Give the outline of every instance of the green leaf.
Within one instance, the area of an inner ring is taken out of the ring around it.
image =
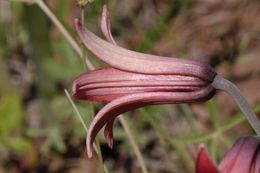
[[[23,155],[27,153],[32,147],[32,143],[30,143],[30,141],[24,138],[10,138],[8,141],[9,147],[13,150],[14,150],[16,154],[21,155]]]
[[[22,120],[22,108],[20,98],[16,95],[7,95],[3,97],[2,97],[0,101],[0,135],[1,137],[10,135],[15,130],[20,128]]]

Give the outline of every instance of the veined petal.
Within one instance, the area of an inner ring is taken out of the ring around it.
[[[172,83],[178,85],[183,85],[187,84],[199,86],[208,85],[208,82],[207,82],[196,77],[181,75],[153,75],[136,73],[123,71],[112,68],[105,68],[103,69],[95,70],[84,73],[78,77],[74,80],[74,84],[78,87],[87,86],[85,85],[102,83],[117,82],[122,81],[143,82],[163,82]]]
[[[92,145],[95,138],[97,134],[104,125],[110,120],[114,118],[120,114],[128,111],[148,105],[160,104],[177,103],[187,103],[197,101],[205,100],[212,96],[214,90],[210,85],[200,90],[191,92],[154,92],[140,93],[128,95],[118,98],[112,101],[102,108],[95,117],[92,122],[89,129],[86,142],[87,146],[88,157],[92,157]]]
[[[112,35],[111,30],[111,23],[108,10],[107,11],[107,7],[105,4],[103,7],[101,20],[100,25],[101,30],[107,41],[108,41],[114,44],[115,45],[117,45]]]
[[[183,88],[180,90],[178,90],[178,87],[172,86],[174,87],[168,86],[157,86],[153,87],[129,87],[103,88],[92,89],[90,90],[81,92],[78,96],[84,98],[82,99],[87,99],[91,101],[106,102],[108,102],[118,98],[126,95],[139,93],[150,92],[186,92],[189,93],[190,91],[191,93],[189,85],[186,89],[186,86],[180,88]],[[194,88],[194,91],[202,88],[200,87],[196,87],[196,90]]]
[[[254,170],[253,166],[256,166],[259,172],[260,156],[259,158],[260,152],[260,139],[256,137],[243,137],[245,138],[240,138],[233,146],[232,148],[226,155],[219,166],[219,170],[224,173],[256,173]]]
[[[219,167],[222,171],[226,171],[226,172],[231,170],[235,162],[238,155],[239,155],[239,151],[241,150],[243,146],[244,141],[242,138],[238,140],[228,152],[225,156],[221,163],[220,163]]]
[[[107,122],[104,130],[104,134],[106,142],[110,148],[113,148],[113,127],[115,119],[116,118],[113,118],[111,119]]]
[[[214,70],[207,64],[201,63],[196,61],[180,59],[178,58],[157,56],[153,55],[136,52],[128,50],[112,44],[108,42],[101,39],[91,32],[86,28],[84,28],[78,19],[75,19],[75,27],[79,36],[86,47],[95,55],[103,61],[111,66],[122,70],[140,73],[151,74],[177,74],[181,75],[194,76],[211,82],[214,78],[216,74]]]
[[[182,91],[188,92],[198,90],[208,85],[207,82],[195,77],[176,75],[158,75],[140,74],[118,70],[113,68],[108,68],[104,69],[96,70],[90,72],[84,73],[74,80],[73,87],[73,97],[77,99],[85,99],[95,101],[101,101],[108,102],[116,98],[129,94],[139,93],[146,92],[164,92],[168,91],[177,92]]]
[[[256,153],[254,158],[254,162],[251,167],[251,172],[249,173],[259,173],[260,171],[260,147],[258,147],[257,153]]]
[[[209,155],[207,150],[206,150],[205,146],[200,146],[198,155],[196,161],[196,166],[195,170],[197,170],[194,172],[199,173],[220,173],[219,171],[211,159]]]

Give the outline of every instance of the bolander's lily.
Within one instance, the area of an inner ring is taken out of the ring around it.
[[[196,173],[259,173],[260,171],[260,138],[259,136],[257,137],[243,137],[238,140],[237,141],[233,146],[231,149],[225,156],[218,167],[213,163],[207,151],[204,146],[200,147],[200,148],[196,161]]]
[[[233,84],[222,78],[207,64],[196,61],[180,59],[180,58],[158,56],[131,51],[118,46],[114,40],[111,33],[111,25],[107,9],[104,6],[101,22],[101,30],[107,41],[98,37],[87,29],[83,27],[79,20],[75,19],[74,24],[77,32],[81,40],[88,50],[101,60],[111,67],[90,71],[82,74],[76,78],[73,84],[73,98],[78,99],[109,103],[100,110],[91,123],[86,139],[88,155],[90,158],[92,155],[92,144],[97,134],[103,126],[106,126],[104,132],[106,141],[111,148],[113,144],[112,131],[114,119],[119,115],[125,112],[148,105],[174,103],[186,103],[204,101],[212,97],[216,89],[220,89],[227,90],[235,99],[248,117],[255,130],[260,133],[260,125],[258,120],[243,97],[241,95],[239,91]]]

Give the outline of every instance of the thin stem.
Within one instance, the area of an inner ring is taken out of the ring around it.
[[[198,128],[197,128],[195,123],[193,122],[197,122],[196,121],[193,114],[190,109],[188,105],[186,104],[180,104],[179,106],[181,110],[182,111],[185,118],[188,124],[193,132],[197,132],[198,130]]]
[[[87,70],[88,65],[87,64],[84,60],[85,55],[84,50],[84,46],[81,41],[81,47],[82,57],[81,57],[83,61],[84,66]],[[81,14],[80,16],[81,22],[84,26],[85,19],[84,16],[85,16],[84,13],[84,6],[79,7],[81,8],[81,13],[80,11]],[[94,69],[94,66],[93,67]]]
[[[212,84],[216,89],[217,89],[223,90],[230,94],[239,106],[242,111],[245,115],[250,124],[257,134],[258,135],[260,135],[260,121],[256,115],[252,110],[250,107],[250,106],[244,97],[241,92],[234,84],[218,75],[217,75],[214,80]]]
[[[98,159],[101,165],[104,165],[102,153],[100,143],[99,138],[96,138],[95,140],[95,144],[97,147],[98,152],[97,153]],[[93,103],[90,102],[89,104],[91,112],[91,118],[93,119],[95,115]],[[103,167],[103,172],[106,172],[105,167]]]
[[[217,130],[207,134],[201,134],[190,136],[179,137],[174,140],[176,140],[180,143],[199,143],[207,141],[213,138],[219,137],[219,135],[233,128],[239,124],[245,121],[246,120],[245,116],[242,116],[242,113],[239,113],[236,115],[223,126],[219,127]],[[260,111],[260,105],[259,105],[253,110],[256,112]]]
[[[42,0],[34,0],[37,4],[43,11],[51,20],[56,26],[65,37],[69,43],[75,51],[79,56],[80,57],[81,57],[83,61],[85,61],[90,70],[94,69],[94,67],[92,63],[86,58],[82,58],[83,56],[83,52],[82,52],[80,47],[74,39],[61,23],[57,18],[47,6]]]
[[[82,25],[84,25],[85,21],[84,8],[84,6],[79,7],[81,8],[81,15],[80,16],[82,17],[80,17]]]
[[[76,113],[76,114],[80,121],[86,132],[87,134],[88,130],[88,129],[81,115],[72,99],[69,93],[65,88],[64,91],[68,99]],[[102,156],[100,149],[100,146],[96,146],[96,144],[94,144],[94,149],[96,153],[99,157],[100,154]],[[106,173],[110,173],[109,172],[105,163],[103,163],[103,158],[101,163],[103,167],[103,171]]]
[[[216,109],[216,105],[215,107],[216,103],[214,102],[216,102],[214,98],[213,98],[209,101],[208,101],[207,105],[209,109],[209,113],[211,118],[211,122],[213,126],[213,128],[217,130],[219,128],[218,119],[218,113]]]
[[[181,144],[183,143],[187,144],[188,143],[199,143],[207,141],[213,138],[221,137],[220,136],[220,135],[229,130],[233,128],[246,120],[245,116],[242,115],[242,112],[240,112],[237,114],[228,121],[225,125],[221,126],[216,130],[212,132],[205,134],[198,134],[187,136],[181,137],[177,137],[174,139],[171,140],[176,140],[177,142]],[[260,105],[259,105],[254,108],[255,113],[260,111]],[[166,133],[165,131],[164,133]]]
[[[143,157],[139,148],[129,128],[125,120],[122,116],[123,115],[119,116],[119,120],[121,124],[122,125],[125,132],[132,146],[138,160],[140,164],[142,171],[142,173],[148,173],[148,171],[145,164]]]
[[[88,129],[85,123],[84,122],[84,121],[81,115],[73,101],[69,93],[65,88],[64,91],[68,99],[76,113],[77,116],[80,121],[86,132],[88,132]],[[95,151],[98,153],[96,146],[94,146]]]
[[[97,153],[98,159],[101,166],[105,164],[104,163],[101,149],[100,144],[100,142],[98,138],[96,138],[95,143],[97,147],[98,152]],[[84,26],[85,20],[84,10],[85,6],[83,5],[82,5],[79,7],[81,8],[80,11],[81,15],[80,16],[81,22]],[[94,109],[93,103],[89,103],[91,112],[91,116],[93,120],[95,114]],[[81,44],[81,48],[82,56],[81,58],[84,60],[85,55],[84,54],[84,46],[85,45]],[[86,61],[85,63],[83,60],[83,64],[85,65],[85,68],[89,67],[89,66]],[[103,167],[103,171],[104,173],[106,172],[106,168],[104,165]],[[94,66],[93,67],[94,69]]]
[[[141,109],[142,114],[146,117],[146,119],[159,134],[160,138],[161,137],[168,142],[168,143],[176,152],[185,165],[190,170],[192,170],[194,165],[193,160],[190,156],[186,151],[182,149],[177,140],[173,139],[172,138],[161,126],[159,126],[157,122],[153,116],[154,115],[148,115],[148,113],[145,109]]]
[[[33,0],[13,0],[11,1],[19,2],[32,4],[36,2]]]

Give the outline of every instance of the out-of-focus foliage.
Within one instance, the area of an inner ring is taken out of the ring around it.
[[[1,165],[10,164],[18,169],[20,162],[13,162],[12,160],[26,160],[26,155],[31,152],[35,153],[31,155],[44,155],[50,157],[52,149],[59,153],[67,153],[69,144],[73,140],[69,136],[75,137],[79,142],[84,139],[85,132],[77,118],[73,116],[74,112],[63,91],[64,88],[69,88],[74,77],[84,70],[82,63],[65,39],[53,25],[41,10],[37,6],[8,1],[1,1],[1,14],[0,19],[1,27],[0,40],[1,44],[0,53],[0,77],[1,81],[0,90],[0,145],[1,159],[4,159]],[[90,122],[90,118],[87,104],[79,104],[78,107],[84,117],[86,122]],[[64,1],[56,10],[65,18],[70,3]],[[40,159],[27,164],[39,164]],[[38,165],[26,165],[33,168]]]
[[[85,131],[78,119],[63,90],[71,88],[71,83],[75,76],[85,71],[83,63],[56,27],[37,5],[33,3],[24,3],[13,0],[0,0],[0,172],[97,172],[98,159],[85,160]],[[259,73],[260,62],[257,58],[260,52],[260,21],[260,4],[258,0],[224,1],[200,0],[193,1],[189,0],[138,0],[134,1],[126,0],[113,0],[107,1],[112,20],[112,31],[118,44],[130,49],[164,55],[188,57],[207,62],[214,66],[218,72],[229,78],[241,88],[251,104],[259,111],[260,96],[259,88],[260,84]],[[217,162],[238,136],[252,133],[250,128],[232,100],[227,95],[220,93],[216,98],[204,104],[176,105],[153,106],[127,113],[126,118],[131,130],[141,149],[150,172],[191,172],[193,167],[193,160],[199,143],[205,143]],[[111,172],[127,172],[138,173],[140,169],[128,140],[120,125],[117,123],[114,131],[115,145],[113,150],[108,149],[104,142],[104,137],[100,138],[104,158]],[[77,1],[64,0],[60,1],[46,0],[45,2],[73,36],[79,42],[73,28],[73,19],[80,16],[80,8]],[[85,24],[94,32],[100,35],[99,26],[99,20],[104,1],[96,0],[85,7]],[[85,102],[77,102],[76,104],[87,125],[90,121],[92,112],[91,106]],[[104,65],[86,51],[86,56],[98,67]],[[99,110],[102,105],[94,104],[95,113]]]

